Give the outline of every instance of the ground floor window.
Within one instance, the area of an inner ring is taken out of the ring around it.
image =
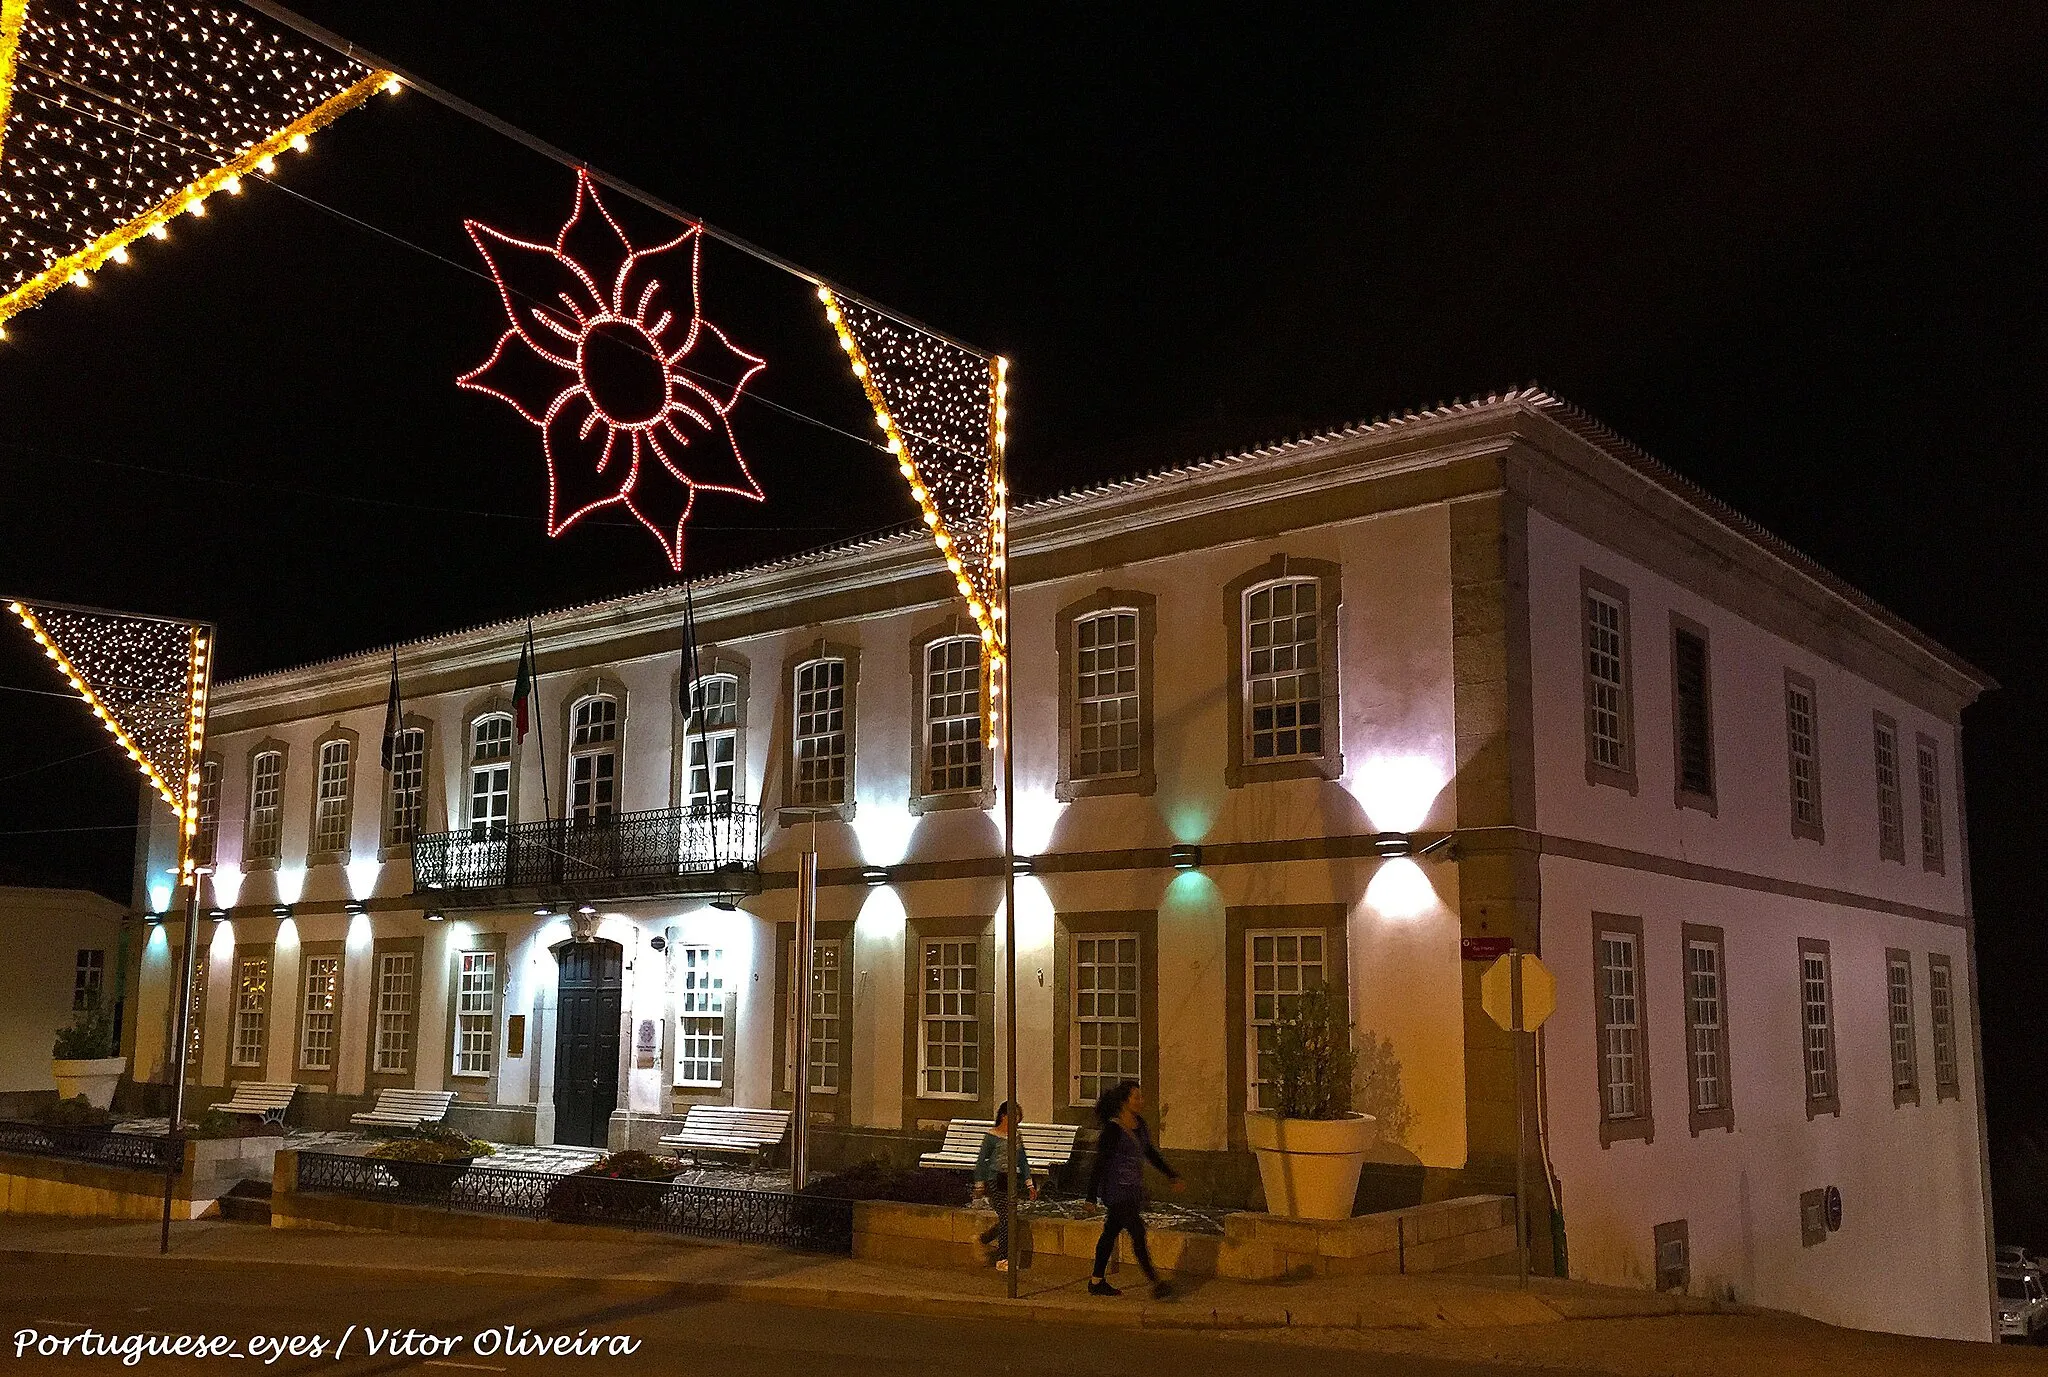
[[[304,959],[299,1065],[303,1070],[333,1070],[341,958],[337,956],[309,956]]]
[[[810,1092],[836,1095],[842,1086],[843,991],[841,984],[845,944],[838,940],[820,940],[813,943],[809,1008],[810,1028]],[[793,1091],[798,1027],[796,1001],[786,999],[785,1048],[782,1084],[785,1091]],[[796,980],[796,942],[786,943],[790,985]]]
[[[102,993],[105,967],[105,949],[77,949],[72,1006],[74,1011],[85,1010],[98,1001]]]
[[[417,959],[410,952],[387,952],[380,955],[378,963],[378,990],[374,1052],[374,1070],[380,1074],[408,1074],[412,1071],[416,1034],[417,1006]]]
[[[264,1034],[269,990],[269,957],[261,955],[247,955],[238,960],[231,1064],[237,1067],[260,1067],[264,1062],[265,1042]]]
[[[1071,943],[1071,1104],[1088,1105],[1122,1080],[1141,1080],[1142,1050],[1139,937],[1136,933],[1075,934]]]
[[[927,941],[922,944],[920,1087],[922,1095],[932,1098],[976,1099],[980,1097],[981,1057],[979,1009],[979,939],[969,938]]]
[[[455,1075],[488,1076],[494,1068],[498,954],[494,951],[463,951],[460,955],[456,1037]]]
[[[1278,1025],[1294,1014],[1303,992],[1327,984],[1325,933],[1319,929],[1253,929],[1246,932],[1246,1064],[1250,1069],[1248,1103],[1252,1110],[1270,1109],[1275,1091]]]
[[[684,945],[680,953],[681,979],[677,1073],[677,1085],[696,1088],[722,1088],[724,1078],[725,1002],[721,950],[705,944]]]

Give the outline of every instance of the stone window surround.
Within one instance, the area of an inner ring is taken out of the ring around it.
[[[1873,711],[1873,770],[1875,775],[1877,746],[1880,739],[1888,737],[1892,748],[1894,805],[1898,832],[1896,844],[1888,844],[1884,837],[1882,816],[1884,805],[1881,783],[1873,779],[1879,790],[1879,852],[1881,861],[1905,862],[1906,815],[1904,811],[1905,764],[1902,739],[1895,719],[1882,711]]]
[[[1321,929],[1324,937],[1325,984],[1349,1011],[1350,1007],[1348,968],[1349,946],[1349,909],[1342,903],[1233,906],[1225,908],[1227,1113],[1226,1120],[1229,1147],[1240,1152],[1246,1149],[1244,1117],[1249,1098],[1251,1069],[1247,1064],[1249,1008],[1247,998],[1248,975],[1247,936],[1251,931],[1269,929]]]
[[[1160,1098],[1160,1058],[1158,1004],[1158,916],[1156,910],[1060,913],[1055,916],[1053,964],[1055,985],[1052,1030],[1051,1122],[1095,1126],[1094,1105],[1069,1105],[1073,1076],[1073,938],[1109,933],[1136,933],[1139,949],[1140,1081],[1155,1102]]]
[[[298,971],[295,977],[291,1029],[293,1037],[292,1054],[293,1077],[305,1087],[334,1091],[345,1049],[342,1033],[342,1021],[344,992],[347,981],[347,954],[345,940],[323,942],[306,942],[301,945]],[[318,957],[331,957],[337,960],[334,991],[334,1036],[330,1065],[325,1068],[309,1068],[303,1065],[305,1002],[305,982],[310,960]]]
[[[229,974],[229,1013],[227,1033],[228,1052],[225,1079],[228,1084],[243,1082],[264,1082],[268,1080],[267,1067],[273,1048],[273,1034],[277,1021],[277,967],[273,942],[247,943],[236,943],[232,956]],[[237,1024],[239,1019],[243,962],[252,959],[261,959],[266,965],[266,988],[258,1057],[254,1064],[237,1065],[235,1061]]]
[[[459,823],[454,830],[467,831],[474,820],[471,816],[472,786],[471,772],[475,764],[475,726],[484,718],[497,715],[509,716],[514,722],[514,735],[511,748],[506,826],[516,826],[520,818],[520,749],[516,729],[516,711],[510,698],[502,689],[494,689],[471,700],[464,708],[459,772],[460,792],[459,806],[450,806],[451,819],[459,812]]]
[[[813,1122],[826,1118],[837,1127],[849,1126],[852,1120],[852,1075],[856,1062],[855,1051],[857,1027],[854,1005],[854,921],[816,921],[813,942],[839,942],[842,948],[839,983],[841,1030],[840,1087],[837,1092],[811,1091],[810,1106]],[[794,1093],[786,1086],[785,1075],[794,1049],[789,1044],[790,1003],[793,992],[791,961],[796,935],[796,923],[786,922],[775,925],[775,1010],[771,1107],[794,1109]]]
[[[906,997],[902,1072],[902,1125],[907,1130],[916,1130],[921,1122],[938,1122],[960,1117],[992,1119],[998,1098],[995,1069],[995,985],[996,973],[994,919],[983,916],[912,917],[906,925],[904,949]],[[923,1036],[923,942],[978,938],[977,1004],[981,1055],[979,1097],[972,1099],[925,1097],[920,1071]]]
[[[446,1016],[442,1050],[444,1073],[443,1088],[456,1091],[458,1102],[497,1103],[499,1080],[505,1058],[504,1024],[507,1011],[505,992],[509,976],[504,933],[493,931],[477,931],[473,928],[461,947],[452,942],[448,945],[446,977]],[[492,1070],[486,1074],[456,1072],[455,1068],[460,1025],[461,955],[466,951],[489,951],[497,955],[493,1016]],[[417,1070],[419,1052],[416,1041],[415,1066]],[[372,1007],[373,1026],[376,1011]]]
[[[1922,844],[1922,868],[1924,872],[1940,875],[1945,874],[1945,833],[1941,800],[1941,755],[1938,741],[1928,733],[1916,733],[1916,750],[1913,774],[1916,804],[1915,819],[1923,818],[1927,807],[1922,798],[1920,779],[1920,758],[1922,753],[1931,753],[1934,763],[1935,786],[1932,803],[1934,847],[1930,850]],[[1926,825],[1923,820],[1921,827],[1923,834]]]
[[[1913,982],[1911,951],[1899,948],[1887,948],[1885,952],[1885,982],[1886,1036],[1888,1078],[1892,1083],[1894,1108],[1920,1104],[1920,1076],[1918,1068],[1918,1047],[1916,1021],[1913,1012]],[[1898,1084],[1892,1046],[1891,974],[1894,966],[1901,963],[1905,966],[1907,1003],[1907,1064],[1911,1080],[1905,1085]]]
[[[1724,930],[1719,926],[1689,923],[1681,924],[1681,969],[1686,1038],[1687,1105],[1690,1135],[1696,1137],[1708,1130],[1718,1129],[1732,1132],[1734,1125],[1730,1020],[1729,974]],[[1695,943],[1711,944],[1718,952],[1717,975],[1720,1021],[1715,1040],[1720,1082],[1720,1105],[1713,1110],[1698,1109],[1692,1082],[1693,1043],[1696,1033],[1691,985],[1690,952]]]
[[[378,937],[373,940],[367,971],[368,990],[368,1019],[365,1036],[361,1044],[365,1076],[364,1092],[369,1093],[384,1089],[415,1089],[426,1048],[439,1045],[439,1039],[431,1038],[425,1026],[427,981],[430,975],[424,956],[424,937],[410,937]],[[410,953],[414,958],[413,1048],[410,1069],[404,1073],[380,1072],[377,1068],[376,1044],[383,955]],[[347,1046],[338,1036],[338,1046]]]
[[[1228,667],[1226,788],[1238,788],[1251,783],[1291,779],[1337,779],[1343,774],[1340,674],[1341,565],[1335,562],[1276,553],[1263,563],[1231,580],[1224,588],[1229,663]],[[1250,762],[1247,750],[1245,636],[1247,594],[1264,584],[1311,579],[1318,581],[1318,644],[1323,750],[1321,756],[1262,763]]]
[[[422,714],[407,712],[401,717],[400,732],[415,730],[422,732],[422,772],[418,823],[415,830],[415,837],[441,830],[430,825],[435,818],[436,774],[434,767],[434,727],[432,719]],[[410,858],[412,849],[411,843],[391,844],[390,839],[394,797],[391,774],[387,771],[383,790],[383,807],[378,858],[381,862]]]
[[[308,866],[345,865],[351,860],[354,834],[355,808],[363,766],[360,748],[360,733],[344,726],[337,720],[313,745],[310,756],[313,766],[308,836]],[[320,767],[325,748],[336,741],[347,743],[348,751],[347,786],[342,809],[342,833],[345,844],[340,850],[315,851],[319,837]]]
[[[1639,1140],[1647,1145],[1655,1140],[1652,1089],[1651,1028],[1648,1012],[1648,951],[1642,917],[1594,912],[1591,921],[1594,1030],[1593,1053],[1600,1143],[1605,1150],[1618,1141]],[[1608,1111],[1608,1083],[1606,1066],[1607,994],[1602,982],[1601,942],[1605,933],[1622,933],[1634,938],[1636,957],[1636,1085],[1638,1113],[1625,1119],[1610,1118]]]
[[[1934,970],[1938,967],[1946,978],[1948,1019],[1952,1052],[1951,1067],[1954,1076],[1944,1079],[1940,1057],[1935,1059],[1935,1081],[1936,1103],[1960,1098],[1960,1084],[1963,1031],[1955,1013],[1955,984],[1952,959],[1945,953],[1930,953],[1928,957],[1930,1014],[1931,1021],[1935,1012],[1934,985]]]
[[[1705,626],[1674,611],[1671,615],[1671,701],[1675,807],[1694,808],[1713,816],[1718,816],[1718,768],[1714,757],[1715,737],[1713,727],[1712,636]],[[1681,746],[1682,736],[1678,676],[1678,637],[1682,633],[1698,638],[1704,650],[1703,693],[1706,722],[1706,747],[1709,783],[1715,791],[1703,794],[1685,788]]]
[[[1825,822],[1819,698],[1815,681],[1809,676],[1787,667],[1784,672],[1786,728],[1788,805],[1791,835],[1796,839],[1825,843]],[[1795,691],[1805,693],[1809,707],[1814,821],[1808,822],[1798,818],[1795,767],[1795,752],[1792,741],[1791,712],[1792,697]]]
[[[747,755],[751,665],[747,658],[730,650],[699,646],[697,660],[699,681],[722,675],[736,679],[736,721],[734,730],[734,801],[744,803],[748,795]],[[673,741],[670,795],[674,808],[687,807],[689,784],[689,746],[696,738],[683,707],[684,697],[683,672],[680,666],[670,678]]]
[[[1152,796],[1156,791],[1154,694],[1155,672],[1156,597],[1150,593],[1105,587],[1058,610],[1055,626],[1059,680],[1058,705],[1059,773],[1054,796],[1064,803],[1078,798],[1125,794]],[[1139,734],[1139,770],[1135,776],[1077,779],[1073,770],[1078,728],[1076,625],[1094,613],[1128,609],[1137,615]]]
[[[1585,778],[1588,785],[1618,787],[1633,795],[1638,791],[1636,732],[1633,698],[1636,677],[1633,670],[1633,625],[1628,588],[1585,567],[1581,567],[1577,616],[1580,668],[1583,687],[1582,726],[1585,744]],[[1620,608],[1622,639],[1622,683],[1621,704],[1623,765],[1619,768],[1599,764],[1594,753],[1592,725],[1594,681],[1590,670],[1591,630],[1586,610],[1590,595],[1596,593],[1615,603]]]
[[[854,818],[860,748],[858,702],[860,646],[831,640],[821,635],[799,645],[784,659],[776,725],[776,754],[785,762],[778,825],[795,826],[817,818],[850,822]],[[797,674],[802,667],[814,661],[836,659],[844,661],[843,710],[846,741],[846,771],[842,803],[835,805],[804,805],[796,800],[795,720],[797,711]]]
[[[1801,1089],[1807,1120],[1812,1120],[1824,1114],[1841,1117],[1841,1072],[1832,988],[1833,966],[1830,940],[1799,938],[1798,945],[1797,987]],[[1805,1010],[1805,959],[1811,953],[1823,957],[1826,982],[1825,998],[1827,1013],[1825,1036],[1830,1079],[1830,1095],[1815,1098],[1811,1093],[1805,1040],[1807,1029]]]
[[[290,752],[290,744],[277,738],[266,738],[249,749],[245,769],[246,793],[245,801],[242,868],[245,873],[276,870],[280,867],[284,840],[284,800],[288,792]],[[279,757],[278,830],[273,853],[266,856],[253,856],[248,853],[254,833],[256,763],[267,754],[275,754]]]
[[[981,648],[979,629],[970,619],[954,613],[914,635],[910,641],[911,691],[910,794],[907,805],[911,816],[952,809],[991,809],[997,801],[994,779],[995,754],[984,739],[981,766],[982,784],[978,789],[943,792],[928,792],[929,768],[927,753],[928,651],[936,643],[955,639],[972,640]],[[982,719],[985,725],[992,672],[984,649],[981,662]]]

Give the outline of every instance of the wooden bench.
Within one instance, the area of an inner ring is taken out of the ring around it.
[[[212,1107],[222,1113],[256,1116],[265,1123],[280,1124],[299,1086],[295,1083],[273,1083],[245,1082],[237,1085],[231,1098]]]
[[[1071,1163],[1076,1151],[1080,1127],[1072,1124],[1035,1124],[1027,1122],[1018,1124],[1020,1145],[1031,1165],[1031,1174],[1049,1176]],[[919,1161],[922,1167],[970,1170],[977,1164],[982,1140],[995,1127],[990,1120],[954,1119],[949,1121],[942,1145],[937,1151],[921,1154]]]
[[[380,1090],[371,1111],[350,1116],[352,1123],[365,1125],[414,1128],[427,1123],[437,1123],[443,1120],[455,1097],[455,1091]]]
[[[681,1130],[662,1137],[659,1145],[696,1158],[701,1155],[737,1156],[763,1163],[770,1152],[781,1142],[788,1130],[792,1111],[713,1105],[692,1105]]]

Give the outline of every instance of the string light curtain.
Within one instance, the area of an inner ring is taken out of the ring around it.
[[[196,833],[200,751],[203,740],[210,648],[207,628],[189,623],[11,602],[9,608],[182,821],[187,838]]]
[[[0,323],[68,284],[84,286],[105,262],[126,262],[130,245],[143,236],[167,237],[167,224],[181,214],[204,214],[206,199],[218,191],[239,192],[243,176],[274,171],[277,158],[291,150],[304,151],[310,134],[381,89],[399,89],[395,75],[371,69],[238,8],[164,0],[0,0]]]
[[[1007,483],[1004,470],[1007,359],[986,357],[822,287],[818,295],[873,409],[888,445],[979,629],[991,663],[1000,667],[1008,654],[1005,633]]]

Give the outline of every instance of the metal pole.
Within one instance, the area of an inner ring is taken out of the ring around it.
[[[184,1107],[189,1056],[192,989],[196,969],[200,874],[192,853],[196,838],[196,819],[178,818],[178,869],[186,887],[184,938],[175,1029],[172,1102],[166,1128],[166,1171],[160,1230],[160,1254],[168,1253],[174,1185],[182,1168]],[[202,768],[214,647],[211,628],[193,627],[191,645],[198,661],[197,706],[192,727],[188,771]],[[187,800],[193,798],[188,778]]]
[[[797,918],[790,998],[795,1015],[796,1033],[792,1050],[795,1122],[791,1162],[791,1190],[800,1193],[808,1183],[809,1120],[813,951],[817,889],[817,852],[813,849],[801,853],[797,878]]]
[[[1016,700],[1012,692],[1009,651],[1010,601],[1008,578],[1005,574],[1002,596],[1002,667],[1001,732],[1004,863],[1003,870],[1005,926],[1004,931],[1006,1023],[1006,1100],[1011,1106],[1006,1145],[1006,1192],[1009,1227],[1006,1233],[1007,1293],[1012,1300],[1018,1296],[1019,1256],[1018,1186],[1019,1136],[1022,1111],[1018,1095],[1017,926],[1016,917],[1013,728]]]
[[[1530,1259],[1528,1211],[1526,1205],[1527,1155],[1527,1071],[1524,1039],[1529,1036],[1524,1027],[1522,956],[1518,948],[1511,945],[1509,952],[1511,996],[1511,1045],[1515,1056],[1517,1116],[1515,1214],[1519,1285],[1526,1290],[1529,1283]]]

